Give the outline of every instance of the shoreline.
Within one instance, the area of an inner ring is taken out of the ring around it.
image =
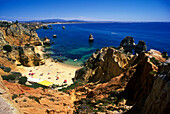
[[[49,59],[44,59],[45,63],[44,65],[29,67],[21,66],[17,66],[18,73],[19,72],[21,72],[22,76],[26,76],[28,78],[35,78],[40,80],[44,80],[52,82],[57,85],[61,85],[60,86],[64,84],[67,84],[67,86],[71,85],[73,83],[72,78],[76,77],[75,76],[76,69],[77,70],[81,68],[81,67],[78,66],[74,66],[58,62],[57,63],[51,58],[47,58]],[[41,46],[35,46],[35,52],[40,54],[41,56],[42,58],[44,53],[42,50],[44,48]],[[34,75],[29,75],[29,73],[34,73]],[[67,80],[67,83],[64,83],[64,80]],[[57,79],[58,78],[60,79]]]

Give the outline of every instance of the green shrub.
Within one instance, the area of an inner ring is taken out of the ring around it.
[[[2,76],[3,80],[7,80],[7,81],[11,80],[15,80],[16,78],[17,77],[13,75],[10,75],[6,76]]]
[[[42,97],[38,98],[40,97],[31,96],[28,96],[29,99],[32,99],[39,103],[41,103],[39,101],[41,98]]]
[[[19,84],[25,84],[27,81],[27,77],[23,77],[19,78]]]
[[[67,92],[65,91],[69,90],[77,88],[76,87],[85,85],[85,83],[79,80],[76,80],[75,82],[66,88],[59,89],[59,91]]]
[[[28,100],[24,99],[23,102],[26,102]]]
[[[13,94],[12,99],[13,100],[19,96],[17,94]]]
[[[11,52],[12,51],[12,47],[10,45],[7,45],[3,46],[3,49],[8,52]]]
[[[150,57],[150,61],[154,64],[157,65],[161,65],[160,64],[159,60],[158,60],[153,57],[151,59]]]
[[[52,98],[48,99],[54,102],[55,100]]]

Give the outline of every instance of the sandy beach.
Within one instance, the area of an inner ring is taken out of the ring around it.
[[[40,66],[28,67],[21,66],[17,66],[18,71],[22,73],[23,76],[40,79],[46,80],[54,83],[55,84],[62,85],[65,79],[66,81],[67,79],[67,81],[66,85],[67,84],[69,85],[73,83],[72,78],[76,77],[75,76],[75,71],[80,68],[82,67],[74,66],[73,66],[57,62],[58,63],[53,62],[52,59],[53,58],[48,58],[50,59],[45,59],[45,64]],[[43,47],[39,46],[35,48],[35,52],[37,53],[38,52],[42,57],[43,52],[42,51]],[[30,73],[34,73],[34,75],[29,75]]]

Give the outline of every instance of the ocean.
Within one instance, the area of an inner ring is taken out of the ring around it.
[[[51,57],[55,59],[59,59],[63,60],[65,64],[73,65],[78,66],[82,65],[91,55],[92,53],[96,51],[96,49],[100,49],[103,47],[113,46],[116,47],[120,45],[121,40],[125,38],[127,36],[131,36],[135,39],[135,43],[137,44],[139,40],[144,40],[147,46],[147,50],[154,49],[158,50],[158,51],[162,52],[166,51],[170,56],[170,23],[166,22],[159,22],[155,23],[92,23],[66,24],[54,24],[52,25],[53,29],[45,29],[41,28],[35,31],[37,32],[39,37],[43,39],[46,35],[51,41],[55,43],[45,49],[50,53]],[[93,43],[89,43],[89,35],[92,34],[94,38],[94,42]],[[53,34],[57,34],[57,38],[53,38]],[[63,25],[65,26],[65,29],[61,29]],[[75,62],[74,59],[78,59]]]

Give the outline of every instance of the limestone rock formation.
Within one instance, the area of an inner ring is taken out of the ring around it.
[[[139,62],[137,63],[135,68],[136,70],[134,74],[129,81],[123,93],[124,94],[124,98],[127,99],[127,104],[130,105],[134,105],[132,109],[127,112],[131,114],[137,113],[138,114],[143,114],[143,113],[147,114],[152,113],[163,114],[168,112],[167,107],[169,107],[169,99],[168,95],[169,85],[168,87],[169,75],[170,67],[166,67],[162,64],[160,64],[159,69],[158,71],[158,65],[153,61],[153,57],[155,61],[155,57],[156,58],[162,61],[165,61],[164,58],[161,58],[161,53],[155,50],[151,50],[150,52],[142,52],[136,59],[134,63],[136,63],[137,60]],[[166,94],[167,95],[163,96],[165,92]],[[157,77],[157,74],[161,74],[159,75]],[[163,108],[158,108],[159,106]],[[162,79],[160,78],[161,76],[162,78]]]
[[[94,40],[93,35],[91,33],[89,37],[89,42],[93,42]]]
[[[23,45],[27,43],[29,43],[33,45],[42,45],[42,44],[36,32],[28,27],[26,27],[28,26],[24,27],[19,23],[14,23],[16,24],[11,24],[11,25],[7,27],[3,27],[1,30],[3,34],[4,38],[4,40],[10,44],[11,45]]]
[[[169,110],[170,104],[170,65],[163,65],[161,66],[160,66],[158,70],[158,74],[155,80],[154,81],[153,86],[150,93],[147,98],[143,107],[142,112],[141,114],[147,114],[151,113],[158,114],[169,114],[170,112],[170,108]]]
[[[135,47],[135,53],[141,53],[142,51],[146,51],[147,49],[146,43],[143,41],[141,39]]]
[[[136,71],[128,83],[126,87],[124,92],[125,96],[124,97],[129,100],[128,101],[130,105],[134,104],[134,102],[138,102],[139,100],[139,102],[143,100],[142,98],[146,98],[150,92],[152,87],[155,75],[155,72],[157,72],[157,66],[150,62],[150,58],[148,57],[146,53],[141,53],[136,59],[134,63],[132,64],[136,64],[137,62],[136,68],[135,66]]]
[[[49,40],[46,36],[43,42],[44,45],[50,45],[51,43],[50,42],[50,38]]]
[[[13,102],[11,98],[11,96],[8,89],[7,88],[4,84],[2,79],[0,75],[0,108],[1,106],[0,110],[0,114],[22,114],[22,113],[18,108],[17,106],[16,108],[16,106]]]
[[[5,41],[5,40],[3,32],[2,32],[0,28],[0,48],[1,48],[6,44],[8,43]]]
[[[35,53],[34,48],[33,46],[25,47],[27,46],[24,47],[19,49],[19,58],[18,58],[20,62],[22,65],[30,67],[31,66],[38,66],[44,64],[43,60],[38,53]]]
[[[125,37],[122,41],[121,40],[120,47],[123,47],[126,54],[128,52],[133,53],[133,49],[135,52],[135,53],[139,53],[138,54],[142,52],[142,51],[146,51],[147,47],[145,42],[141,40],[139,41],[137,45],[135,45],[133,37],[129,36]]]
[[[114,77],[119,75],[123,72],[126,71],[128,66],[130,65],[132,56],[128,56],[124,53],[122,51],[118,50],[115,49],[110,47],[105,47],[107,48],[103,48],[99,51],[97,51],[94,53],[92,55],[87,61],[85,64],[85,67],[76,71],[76,75],[74,80],[81,79],[82,79],[88,82],[98,82],[96,81],[102,82],[106,82],[110,80]]]
[[[129,36],[127,36],[121,41],[120,46],[122,46],[127,54],[127,52],[128,52],[132,53],[132,49],[134,49],[135,45],[133,37]]]

